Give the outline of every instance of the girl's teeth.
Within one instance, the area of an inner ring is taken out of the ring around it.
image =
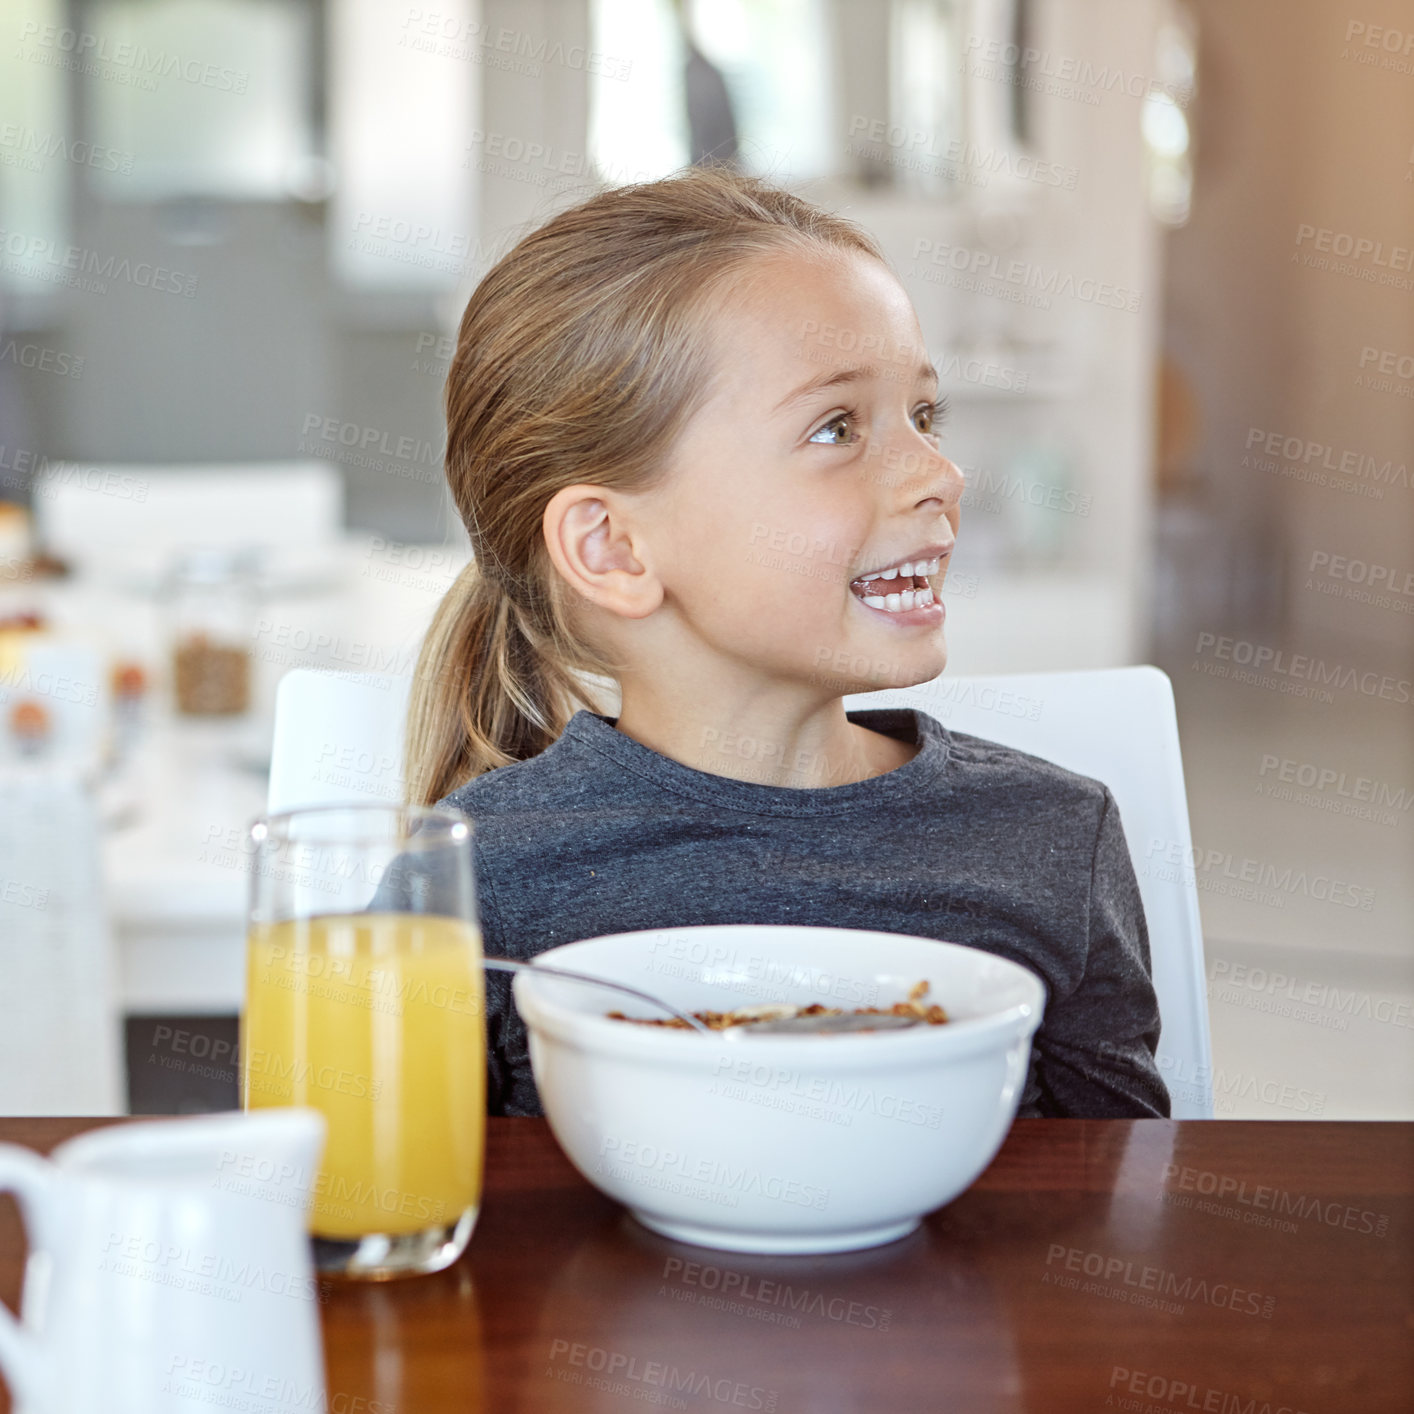
[[[934,595],[930,585],[917,590],[906,590],[885,595],[862,595],[862,601],[869,607],[894,612],[904,612],[912,609],[925,607],[934,602]]]
[[[867,606],[892,612],[904,612],[914,608],[926,607],[936,601],[931,585],[925,584],[915,588],[913,582],[915,578],[925,578],[939,572],[940,557],[924,561],[906,562],[883,574],[872,576],[869,580],[857,582],[860,589],[868,584],[880,589],[889,584],[900,585],[899,589],[886,593],[866,593],[859,595]]]

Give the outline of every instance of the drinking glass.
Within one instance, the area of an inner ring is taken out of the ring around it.
[[[473,882],[471,823],[458,814],[423,807],[353,804],[307,808],[263,817],[251,826],[251,899],[240,1049],[243,1108],[307,1105],[325,1114],[328,1133],[321,1170],[314,1180],[309,1214],[317,1266],[321,1271],[377,1279],[440,1270],[457,1260],[469,1240],[479,1209],[485,1128],[485,1033],[482,953]]]

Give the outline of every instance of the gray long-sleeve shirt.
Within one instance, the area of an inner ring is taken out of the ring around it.
[[[802,789],[752,783],[696,770],[632,740],[605,717],[581,709],[541,755],[485,773],[441,801],[472,818],[482,929],[487,953],[525,959],[565,942],[627,931],[731,923],[797,924],[890,931],[969,945],[1020,963],[1041,976],[1048,997],[1019,1111],[1024,1116],[1167,1117],[1170,1099],[1153,1059],[1160,1029],[1142,904],[1115,801],[1105,785],[1016,750],[945,728],[930,716],[907,708],[849,712],[850,721],[922,747],[911,761],[883,775],[838,787]],[[487,974],[489,1111],[499,1115],[540,1115],[524,1024],[514,1009],[505,973]]]

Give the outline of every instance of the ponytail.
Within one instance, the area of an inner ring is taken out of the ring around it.
[[[417,660],[410,698],[404,763],[409,801],[422,805],[434,804],[459,786],[496,767],[534,756],[558,738],[576,709],[596,706],[584,683],[567,666],[564,653],[546,652],[545,634],[527,627],[527,614],[503,587],[471,561],[460,573],[437,608]]]

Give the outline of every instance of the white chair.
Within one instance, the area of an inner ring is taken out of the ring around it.
[[[1104,782],[1116,798],[1135,868],[1149,931],[1153,977],[1163,1023],[1157,1062],[1170,1090],[1174,1118],[1212,1118],[1212,1073],[1202,939],[1175,709],[1169,679],[1155,667],[988,677],[943,677],[917,687],[845,697],[846,709],[907,705],[928,712],[950,728],[1009,745]],[[300,669],[287,674],[278,688],[270,790],[271,810],[348,800],[389,798],[401,760],[408,680]]]
[[[402,748],[411,679],[407,675],[361,674],[301,668],[284,673],[277,688],[267,809],[272,813],[304,807],[360,801],[398,804],[403,798]]]
[[[1141,666],[1115,669],[1012,675],[940,678],[913,687],[845,697],[846,708],[905,706],[925,711],[952,729],[1007,745],[1104,782],[1116,800],[1135,869],[1150,936],[1152,974],[1163,1024],[1156,1062],[1171,1092],[1173,1118],[1212,1118],[1213,1082],[1202,934],[1174,698],[1168,677],[1156,667]]]

